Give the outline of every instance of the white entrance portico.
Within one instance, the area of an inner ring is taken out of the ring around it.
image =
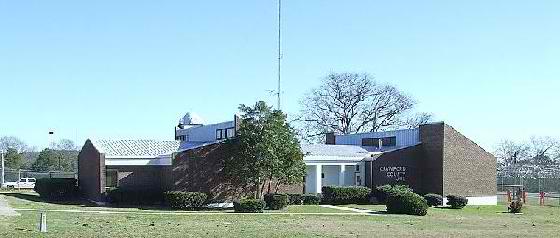
[[[365,150],[357,146],[339,145],[306,145],[301,147],[304,152],[304,161],[307,167],[307,174],[305,180],[305,193],[321,193],[322,186],[346,186],[363,185],[364,170],[364,166],[362,161],[369,153]]]

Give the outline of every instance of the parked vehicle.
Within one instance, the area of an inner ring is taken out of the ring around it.
[[[35,186],[36,179],[34,178],[21,178],[19,181],[15,182],[7,182],[3,184],[3,187],[15,189],[33,189]]]

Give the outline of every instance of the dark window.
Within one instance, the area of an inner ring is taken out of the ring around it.
[[[324,178],[324,173],[322,173],[321,176],[321,178]]]
[[[355,171],[358,172],[360,171],[360,165],[355,165]]]
[[[378,144],[379,139],[375,138],[362,138],[362,146],[374,146],[378,147],[379,143]]]
[[[223,135],[223,129],[217,129],[216,132],[216,139],[219,140],[224,138]]]
[[[386,137],[381,139],[382,141],[382,146],[387,147],[392,147],[396,146],[396,137],[392,136],[394,137]]]
[[[362,146],[370,146],[379,147],[381,141],[382,146],[385,147],[392,147],[396,146],[396,137],[392,136],[394,137],[375,138],[363,138],[362,141]]]

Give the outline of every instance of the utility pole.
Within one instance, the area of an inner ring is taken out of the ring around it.
[[[277,104],[278,110],[281,110],[281,60],[282,56],[281,49],[281,1],[283,0],[278,0],[278,76],[277,95]]]

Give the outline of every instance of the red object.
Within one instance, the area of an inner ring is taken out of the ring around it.
[[[544,206],[545,193],[544,192],[540,192],[540,198],[539,203],[540,201],[540,206]]]
[[[511,197],[511,192],[509,191],[507,191],[507,195],[508,203],[511,203],[512,198]]]
[[[527,201],[528,192],[523,192],[523,203],[525,203],[526,205]]]

